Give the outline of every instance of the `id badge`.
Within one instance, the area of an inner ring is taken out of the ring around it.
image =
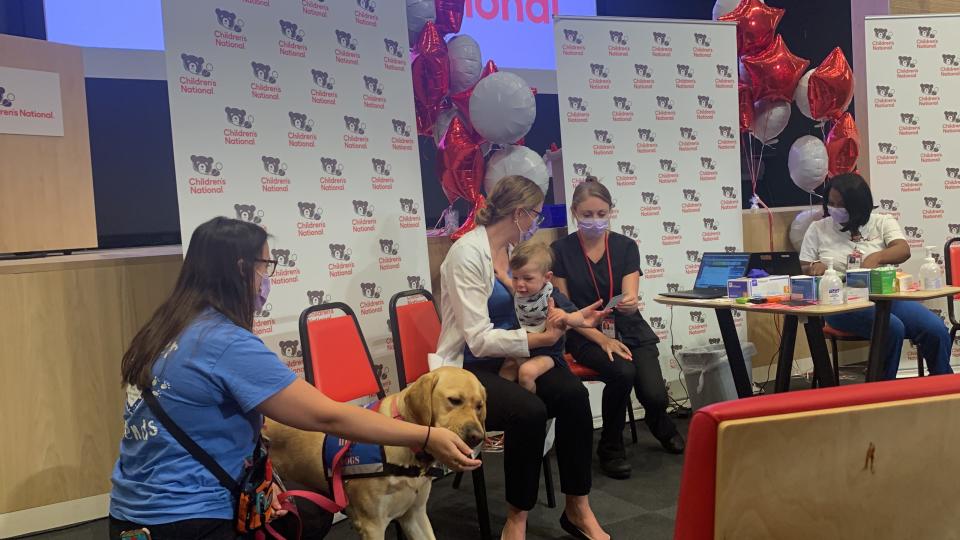
[[[120,536],[121,540],[151,540],[151,536],[149,530],[146,528],[141,528],[141,529],[122,531]]]
[[[605,336],[611,339],[617,339],[616,330],[614,318],[608,317],[602,320],[600,329]]]
[[[847,269],[859,269],[861,266],[863,255],[857,247],[848,255],[847,262]]]

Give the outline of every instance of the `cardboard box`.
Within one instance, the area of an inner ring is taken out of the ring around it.
[[[751,294],[752,297],[764,297],[782,295],[791,295],[791,285],[789,276],[781,275],[779,276],[770,276],[762,278],[753,278],[751,284],[752,289]]]
[[[801,301],[809,301],[813,302],[817,300],[817,294],[818,290],[816,278],[812,276],[802,275],[790,277],[791,299]]]
[[[869,300],[870,289],[871,285],[871,269],[852,269],[847,271],[846,276],[846,295],[848,303],[859,302],[865,302]]]
[[[737,278],[728,280],[727,291],[728,298],[733,298],[750,297],[750,286],[749,284],[751,280],[747,278]]]

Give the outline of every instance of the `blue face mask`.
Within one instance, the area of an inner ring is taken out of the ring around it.
[[[848,211],[844,208],[839,208],[828,206],[827,209],[829,214],[833,219],[836,224],[841,225],[846,224],[850,219]]]
[[[261,278],[261,284],[259,292],[254,302],[255,311],[261,311],[267,301],[271,288],[271,283],[269,275],[263,275]]]

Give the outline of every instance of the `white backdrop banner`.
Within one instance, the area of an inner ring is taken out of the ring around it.
[[[386,388],[395,388],[395,369],[386,308],[391,294],[411,288],[430,287],[410,70],[406,42],[406,17],[403,2],[279,2],[275,0],[164,1],[163,6],[167,78],[171,111],[181,224],[184,246],[197,225],[215,216],[226,215],[261,224],[272,234],[272,257],[281,261],[273,280],[269,304],[257,315],[255,331],[296,370],[302,373],[302,349],[297,330],[298,315],[308,305],[332,301],[344,301],[356,311]]]
[[[960,15],[897,17],[868,17],[866,23],[866,60],[868,95],[872,98],[869,106],[870,174],[873,196],[881,212],[894,215],[900,222],[912,251],[912,258],[903,265],[904,270],[916,276],[925,256],[924,245],[936,246],[935,254],[942,263],[942,250],[947,239],[960,235],[960,215],[956,211],[960,203],[960,62],[960,35],[956,31]],[[916,349],[905,345],[900,370],[916,373]],[[946,320],[946,300],[926,302],[934,312]],[[954,344],[952,364],[960,365],[960,347]]]
[[[652,301],[656,293],[692,287],[704,251],[739,251],[742,245],[736,39],[736,26],[723,23],[609,18],[559,17],[554,25],[565,176],[573,188],[593,174],[610,189],[615,202],[612,229],[634,239],[639,245],[643,273],[641,310],[661,340],[661,360],[666,378],[675,380],[677,367],[670,350],[721,342],[719,331],[713,312],[677,308],[671,319],[671,310]],[[734,311],[741,335],[745,337],[744,319]],[[568,188],[566,193],[569,206],[573,190]]]

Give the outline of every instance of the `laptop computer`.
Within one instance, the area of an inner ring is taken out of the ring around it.
[[[663,293],[662,296],[678,298],[699,299],[711,299],[724,297],[727,293],[727,280],[743,277],[746,273],[750,257],[749,253],[708,252],[703,254],[693,290]]]
[[[761,269],[765,271],[770,275],[782,275],[793,276],[803,274],[798,253],[785,251],[783,252],[766,252],[752,253],[749,261],[748,270]]]

